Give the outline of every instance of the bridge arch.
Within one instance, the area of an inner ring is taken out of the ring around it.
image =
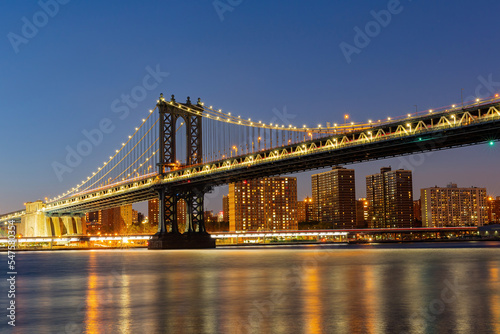
[[[186,103],[177,103],[174,96],[167,102],[161,93],[157,106],[158,106],[160,117],[160,154],[158,166],[160,174],[164,175],[170,170],[177,168],[177,131],[176,124],[179,119],[183,119],[185,127],[186,165],[192,165],[202,163],[202,118],[203,108],[199,99],[197,104],[193,105],[189,97],[187,97]]]

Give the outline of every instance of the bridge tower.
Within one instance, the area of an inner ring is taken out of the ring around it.
[[[159,222],[158,231],[149,243],[149,249],[209,248],[215,248],[215,242],[206,231],[204,223],[204,194],[212,189],[206,185],[194,187],[187,184],[183,186],[172,187],[168,185],[159,186],[156,190],[159,198]],[[203,108],[199,98],[196,105],[193,105],[188,97],[186,103],[177,103],[173,94],[168,103],[161,93],[157,106],[159,111],[159,139],[160,143],[158,169],[160,177],[164,177],[169,171],[181,168],[177,160],[176,149],[176,123],[179,118],[183,119],[186,126],[186,165],[188,166],[202,163],[202,118]],[[187,204],[186,231],[179,231],[177,219],[177,202],[183,198]]]

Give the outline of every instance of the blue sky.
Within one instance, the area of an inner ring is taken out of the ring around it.
[[[154,105],[160,92],[180,98],[199,97],[208,104],[249,117],[269,122],[277,114],[272,110],[286,111],[294,125],[341,122],[347,112],[353,122],[408,114],[416,109],[423,110],[459,102],[462,87],[466,97],[491,95],[500,91],[500,72],[497,15],[500,5],[497,1],[458,1],[444,3],[427,0],[333,2],[329,1],[143,1],[59,1],[23,2],[7,0],[0,3],[0,111],[2,128],[0,146],[0,213],[21,209],[24,202],[57,195],[74,186],[106,159]],[[489,194],[500,196],[498,173],[500,143],[492,147],[481,145],[413,157],[414,189],[455,182],[461,185],[487,187]],[[65,159],[67,146],[74,147],[84,138],[81,131],[95,129],[104,117],[113,121],[114,129],[71,173],[66,173],[60,182],[51,164]],[[142,83],[148,68],[169,73],[122,119],[112,110],[111,103]],[[381,166],[406,167],[408,158],[355,164],[358,198],[364,195],[364,176],[377,172]],[[369,29],[369,42],[360,43],[348,62],[340,46],[348,44],[356,48],[356,26],[362,31]],[[296,175],[299,180],[299,200],[310,193],[310,172]],[[208,209],[220,209],[219,197],[226,190],[222,189],[209,200]],[[41,2],[52,15],[44,14]],[[383,19],[382,24],[376,22],[375,16]],[[37,31],[29,30],[31,24]]]

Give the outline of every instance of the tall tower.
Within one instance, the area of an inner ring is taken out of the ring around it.
[[[188,185],[172,185],[160,183],[157,187],[159,205],[159,216],[158,231],[149,243],[148,249],[183,248],[215,248],[215,242],[206,232],[204,221],[204,194],[210,189],[207,185],[195,187]],[[186,166],[202,163],[202,114],[204,110],[199,98],[196,105],[193,105],[188,97],[186,103],[177,103],[173,94],[167,103],[162,93],[157,104],[160,122],[159,129],[160,153],[158,165],[158,173],[162,179],[169,171],[182,167],[177,163],[176,146],[176,123],[179,118],[183,119],[186,126]],[[185,233],[180,235],[179,226],[179,219],[184,220],[182,212],[177,209],[183,205],[177,205],[182,203],[181,198],[185,203],[186,208],[185,223]]]
[[[178,118],[182,118],[186,125],[186,165],[190,165],[202,163],[202,117],[203,109],[199,99],[197,105],[192,105],[188,96],[186,103],[177,103],[173,94],[171,100],[167,102],[161,93],[158,105],[160,116],[160,160],[158,165],[160,174],[165,174],[170,169],[177,167],[176,142],[176,123]]]
[[[355,186],[355,171],[352,169],[348,169],[341,167],[333,167],[331,171],[315,174],[311,176],[312,184],[312,191],[313,201],[316,219],[321,222],[329,224],[334,228],[338,229],[349,228],[354,228],[356,225],[356,209]]]
[[[369,203],[369,210],[368,225],[370,228],[413,227],[413,206],[412,183],[412,175],[410,170],[398,170],[392,171],[390,167],[384,167],[379,174],[370,175],[366,177],[366,183],[367,199]]]

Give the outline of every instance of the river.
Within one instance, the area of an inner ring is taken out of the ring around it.
[[[16,328],[9,327],[5,315],[1,329],[5,333],[287,333],[500,333],[500,244],[493,242],[429,243],[384,245],[313,245],[270,247],[233,247],[205,250],[149,251],[145,249],[77,251],[19,252],[15,257],[18,271],[16,285]],[[4,283],[3,287],[6,296],[8,288]]]

